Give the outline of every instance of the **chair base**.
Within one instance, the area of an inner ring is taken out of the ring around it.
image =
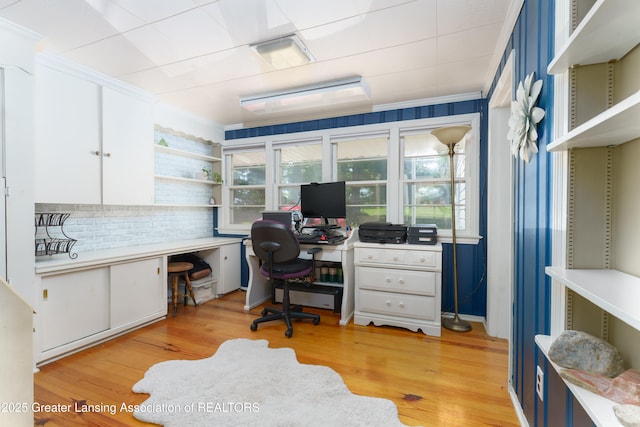
[[[262,317],[254,320],[250,327],[251,331],[256,331],[259,323],[262,323],[275,320],[283,320],[287,326],[287,330],[285,332],[285,336],[289,338],[293,335],[293,327],[291,321],[293,319],[312,319],[314,325],[318,325],[320,322],[320,316],[316,314],[302,312],[302,306],[296,306],[291,308],[291,310],[282,310],[269,307],[262,310]]]

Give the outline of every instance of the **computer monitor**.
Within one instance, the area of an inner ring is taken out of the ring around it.
[[[291,211],[262,211],[262,220],[270,220],[278,222],[284,224],[288,228],[292,229],[293,219],[292,214],[294,213]]]
[[[346,218],[346,193],[344,180],[339,182],[319,183],[314,183],[301,185],[300,199],[301,213],[304,218],[318,218],[323,219],[325,224],[329,224],[328,219],[335,219]]]

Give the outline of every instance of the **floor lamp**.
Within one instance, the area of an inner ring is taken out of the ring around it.
[[[471,323],[460,319],[458,312],[458,291],[457,268],[456,233],[455,197],[454,186],[455,175],[454,164],[454,153],[455,145],[460,142],[472,127],[463,125],[440,128],[432,131],[431,134],[435,136],[439,141],[448,147],[448,152],[450,164],[450,185],[451,203],[452,225],[452,243],[453,265],[454,301],[454,318],[442,318],[442,326],[450,330],[457,332],[466,332],[471,330]]]

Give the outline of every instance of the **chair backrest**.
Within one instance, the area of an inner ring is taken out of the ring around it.
[[[252,224],[251,234],[252,245],[255,255],[263,261],[267,262],[269,258],[269,254],[262,244],[268,242],[279,244],[279,249],[272,254],[273,264],[284,263],[296,259],[300,253],[300,246],[298,241],[291,229],[278,222],[269,220],[258,220]]]

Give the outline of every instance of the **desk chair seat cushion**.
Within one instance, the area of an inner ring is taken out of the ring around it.
[[[286,263],[273,264],[273,279],[278,280],[286,280],[304,277],[312,273],[313,269],[313,264],[312,260],[300,259],[296,259]],[[265,263],[261,266],[260,271],[265,277],[269,277],[269,267],[267,263]]]

